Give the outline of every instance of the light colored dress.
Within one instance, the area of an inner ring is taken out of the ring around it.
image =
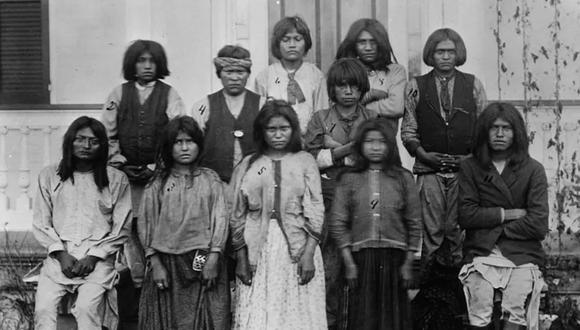
[[[319,238],[322,227],[324,210],[320,185],[320,177],[315,159],[308,153],[302,151],[297,153],[288,154],[278,161],[263,155],[248,167],[249,156],[236,168],[232,182],[235,184],[234,208],[231,221],[232,231],[232,243],[235,250],[247,246],[250,268],[255,271],[251,286],[247,286],[237,281],[237,301],[234,318],[234,329],[327,329],[325,306],[325,288],[323,263],[319,247],[316,247],[314,256],[315,276],[307,285],[299,285],[298,263],[309,237]]]
[[[301,103],[297,103],[292,105],[299,118],[301,133],[305,134],[308,123],[313,113],[319,110],[329,108],[329,99],[327,93],[325,76],[313,63],[304,62],[295,72],[294,78],[299,85],[305,97],[305,101]],[[280,62],[275,62],[257,75],[255,82],[255,92],[268,98],[284,100],[288,101],[288,92],[289,74]]]

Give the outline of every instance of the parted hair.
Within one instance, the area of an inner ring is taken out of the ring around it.
[[[497,119],[502,119],[509,123],[512,127],[513,133],[513,141],[510,149],[511,153],[509,157],[509,165],[517,165],[529,157],[529,141],[524,120],[522,116],[514,106],[508,103],[496,102],[488,105],[481,114],[477,120],[475,132],[475,138],[473,144],[473,156],[483,168],[487,168],[492,165],[491,156],[491,152],[489,144],[490,130]]]
[[[157,42],[150,40],[137,40],[131,43],[125,52],[123,62],[123,75],[125,80],[130,81],[135,81],[136,68],[135,67],[138,60],[141,55],[147,52],[150,53],[156,65],[156,75],[155,79],[162,79],[170,75],[166,54],[164,48]]]
[[[337,52],[336,59],[347,57],[358,58],[357,47],[358,38],[363,31],[365,31],[372,35],[377,44],[377,58],[375,62],[370,65],[373,70],[379,70],[388,71],[387,66],[397,62],[392,49],[386,29],[378,20],[374,19],[363,18],[356,21],[351,25],[344,39],[338,48]]]
[[[193,164],[192,169],[198,165],[204,149],[204,139],[203,132],[195,120],[189,116],[178,116],[169,121],[161,135],[157,148],[156,167],[155,177],[159,177],[165,181],[170,174],[175,162],[173,155],[173,147],[175,144],[179,132],[183,132],[191,137],[193,141],[198,147],[198,155]]]
[[[356,86],[361,93],[359,100],[369,91],[370,87],[365,66],[360,61],[355,58],[341,58],[334,62],[329,69],[327,76],[327,90],[329,97],[333,102],[337,103],[335,87],[345,85]]]
[[[238,45],[226,45],[219,50],[216,57],[227,57],[241,59],[250,59],[250,51],[243,47]],[[221,78],[220,75],[223,68],[216,66],[216,74],[218,78]],[[247,68],[248,73],[251,73],[251,69]]]
[[[437,45],[441,42],[446,40],[450,40],[454,43],[456,51],[456,61],[455,65],[459,66],[463,65],[466,61],[466,49],[465,44],[463,40],[459,34],[455,30],[448,28],[442,28],[434,31],[428,38],[423,49],[423,61],[427,66],[434,67],[435,65],[433,56],[435,52]]]
[[[95,183],[100,191],[109,185],[109,181],[107,171],[107,166],[109,150],[107,134],[104,125],[96,119],[86,116],[81,116],[73,121],[66,131],[64,135],[62,146],[62,158],[57,169],[57,174],[63,182],[70,178],[74,185],[74,178],[73,174],[76,169],[76,159],[73,153],[73,145],[78,131],[85,128],[90,128],[93,133],[99,142],[99,146],[96,157],[93,161],[93,175]]]
[[[354,150],[357,157],[355,161],[355,171],[363,171],[369,168],[369,161],[363,154],[363,145],[367,134],[372,131],[377,131],[384,137],[387,147],[387,155],[383,161],[383,171],[403,169],[395,136],[396,136],[396,132],[391,132],[387,123],[383,120],[379,118],[370,118],[363,122],[357,129],[354,140]]]
[[[293,16],[291,17],[285,17],[276,23],[273,29],[270,48],[273,56],[279,60],[282,58],[280,50],[280,45],[281,41],[287,33],[288,33],[295,28],[296,32],[303,36],[305,43],[304,57],[312,47],[312,41],[310,33],[308,26],[304,20],[298,16]]]
[[[268,100],[261,109],[254,122],[253,129],[253,137],[257,151],[251,157],[249,161],[249,165],[267,152],[270,147],[266,140],[265,131],[271,119],[275,117],[283,117],[289,122],[292,132],[289,143],[285,149],[289,152],[295,153],[302,150],[302,145],[301,134],[298,116],[290,104],[283,100]]]

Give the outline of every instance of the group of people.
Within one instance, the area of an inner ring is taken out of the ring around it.
[[[385,27],[373,18],[354,21],[326,75],[304,59],[312,44],[309,28],[300,17],[285,17],[274,26],[270,51],[279,60],[257,75],[254,91],[245,88],[252,66],[249,50],[228,44],[219,51],[213,63],[224,88],[196,102],[188,111],[175,89],[161,80],[170,74],[163,46],[153,41],[139,40],[129,45],[122,64],[126,82],[112,91],[104,105],[101,121],[84,116],[74,121],[64,135],[62,162],[40,172],[34,215],[34,235],[49,250],[38,283],[35,321],[37,329],[56,329],[57,304],[68,291],[77,294],[72,311],[80,329],[115,329],[119,308],[134,307],[140,329],[458,329],[492,329],[498,319],[501,329],[536,329],[544,258],[541,242],[548,230],[547,179],[542,165],[529,156],[526,128],[520,113],[509,103],[488,104],[482,83],[474,76],[456,69],[466,61],[465,44],[457,32],[447,28],[434,31],[425,44],[423,60],[433,70],[408,82],[405,69],[396,62]],[[119,263],[127,265],[135,295],[117,306],[116,285]],[[412,172],[402,167],[396,140],[400,118],[403,145],[416,160]],[[501,294],[501,314],[494,317],[494,305]],[[412,304],[407,293],[410,288],[420,289]],[[421,267],[418,271],[412,265],[419,254]]]

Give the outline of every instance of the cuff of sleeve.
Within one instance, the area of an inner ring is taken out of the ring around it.
[[[157,253],[157,251],[151,248],[146,248],[144,249],[145,257],[148,258],[152,256]]]
[[[505,219],[505,212],[504,208],[500,208],[501,218],[501,223],[504,223]]]
[[[104,249],[96,247],[90,248],[87,254],[93,256],[97,257],[104,260],[105,259],[106,259],[108,254],[106,252]]]
[[[351,243],[344,243],[340,244],[341,243],[337,244],[338,249],[341,250],[344,248],[349,247],[353,246],[352,245]]]
[[[318,242],[321,242],[322,236],[321,238],[321,234],[314,231],[310,228],[307,227],[309,226],[305,226],[304,229],[307,233],[307,234],[313,238]]]
[[[210,247],[210,253],[212,252],[216,252],[220,254],[223,254],[223,249],[218,247]]]
[[[49,246],[48,250],[48,254],[50,254],[54,252],[61,251],[65,251],[65,250],[64,246],[60,241]]]
[[[419,250],[419,247],[408,247],[408,249],[409,251],[414,253],[419,252],[420,248]]]
[[[320,169],[324,169],[330,167],[334,165],[331,149],[322,149],[318,154],[316,160],[318,165]]]
[[[232,247],[234,251],[237,251],[245,247],[246,247],[246,246],[245,242],[241,242],[237,244],[233,243],[232,242]]]
[[[416,141],[410,141],[405,144],[406,148],[411,156],[415,157],[417,148],[420,146],[420,143]]]
[[[120,154],[113,154],[109,159],[108,163],[118,163],[125,164],[127,161],[126,157]]]

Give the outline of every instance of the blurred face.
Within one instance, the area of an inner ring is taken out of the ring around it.
[[[296,30],[297,29],[293,29],[287,33],[283,37],[280,42],[280,51],[282,59],[290,62],[299,61],[304,57],[305,50],[306,44],[303,35],[299,34]]]
[[[265,129],[265,134],[266,142],[271,149],[277,151],[281,151],[285,150],[289,143],[292,135],[292,128],[288,120],[281,116],[276,116],[271,118],[268,124]]]
[[[455,68],[456,62],[456,48],[454,42],[450,40],[445,40],[438,43],[433,54],[434,64],[434,69],[442,73],[447,73],[451,72]]]
[[[77,159],[83,161],[89,161],[94,160],[97,156],[100,146],[99,139],[95,136],[93,132],[89,127],[86,127],[78,130],[73,141],[73,156]]]
[[[493,152],[501,152],[506,151],[512,146],[514,134],[512,125],[508,122],[498,117],[494,122],[492,126],[489,131],[489,146]]]
[[[379,131],[374,130],[367,132],[363,140],[362,147],[362,153],[365,158],[371,163],[379,164],[387,157],[388,153],[388,149],[386,140],[382,134]]]
[[[156,76],[156,64],[152,56],[149,52],[145,52],[139,56],[135,65],[136,76],[137,80],[140,84],[145,84],[154,80]]]
[[[198,155],[199,151],[199,147],[187,133],[180,131],[177,136],[174,143],[172,152],[172,156],[176,164],[185,165],[189,165],[193,163],[196,159]]]
[[[245,89],[246,84],[249,76],[249,72],[245,68],[238,66],[228,66],[224,67],[220,73],[220,78],[225,92],[229,95],[236,96],[241,94]]]
[[[362,62],[366,64],[370,64],[376,61],[378,54],[378,48],[377,43],[374,37],[370,33],[366,31],[362,31],[360,35],[358,36],[356,44],[356,51],[359,58]]]
[[[359,101],[361,96],[361,92],[357,86],[345,84],[346,85],[339,85],[334,87],[335,91],[336,99],[336,103],[344,107],[350,107],[356,105]]]

